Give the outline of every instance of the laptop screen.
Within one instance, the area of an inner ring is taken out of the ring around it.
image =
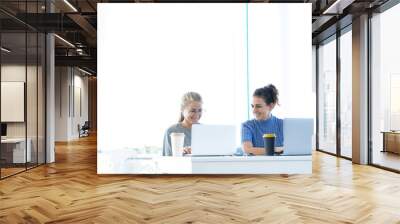
[[[314,130],[314,124],[312,118],[286,118],[283,123],[284,135],[284,155],[307,155],[311,154],[312,148],[312,138]]]
[[[236,133],[236,127],[233,125],[211,125],[197,124],[192,126],[192,137],[191,142],[192,146],[192,155],[232,155],[236,152],[235,147],[236,139],[235,141]]]

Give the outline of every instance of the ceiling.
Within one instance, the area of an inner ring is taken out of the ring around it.
[[[78,66],[96,73],[96,68],[97,46],[96,41],[97,31],[97,3],[104,3],[108,2],[117,3],[140,3],[155,2],[159,3],[178,2],[185,2],[182,1],[118,0],[47,0],[47,8],[45,0],[1,0],[0,5],[0,19],[1,31],[4,33],[2,38],[8,38],[7,42],[15,49],[22,51],[26,49],[17,46],[24,46],[25,40],[23,37],[26,29],[29,31],[50,32],[54,32],[59,36],[55,38],[56,50],[56,65],[63,66]],[[336,31],[337,27],[345,26],[351,23],[351,18],[359,14],[378,7],[389,0],[339,0],[337,4],[335,0],[255,0],[249,2],[256,3],[266,2],[271,3],[312,3],[312,35],[314,44],[326,38]],[[36,47],[36,43],[29,43],[27,51],[30,52]],[[203,1],[186,1],[189,2],[226,2],[222,1],[201,0]],[[345,21],[338,26],[337,20]],[[231,2],[248,2],[246,1],[228,1]]]

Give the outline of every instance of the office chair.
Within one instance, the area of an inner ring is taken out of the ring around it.
[[[81,128],[79,124],[78,126],[79,134],[79,138],[82,137],[86,137],[90,134],[88,132],[90,128],[89,121],[85,121],[84,125]]]

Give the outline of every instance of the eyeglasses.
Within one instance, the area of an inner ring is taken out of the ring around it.
[[[191,109],[193,110],[189,110],[188,113],[193,114],[197,113],[201,113],[204,111],[201,109]]]
[[[257,108],[258,109],[263,108],[263,107],[265,104],[264,105],[260,104],[255,104],[257,105],[251,104],[252,109],[253,108]]]

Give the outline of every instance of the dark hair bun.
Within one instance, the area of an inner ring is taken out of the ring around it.
[[[253,96],[261,97],[265,102],[267,105],[273,103],[277,103],[278,101],[278,94],[279,94],[277,89],[273,84],[269,84],[269,85],[263,87],[255,90]]]

